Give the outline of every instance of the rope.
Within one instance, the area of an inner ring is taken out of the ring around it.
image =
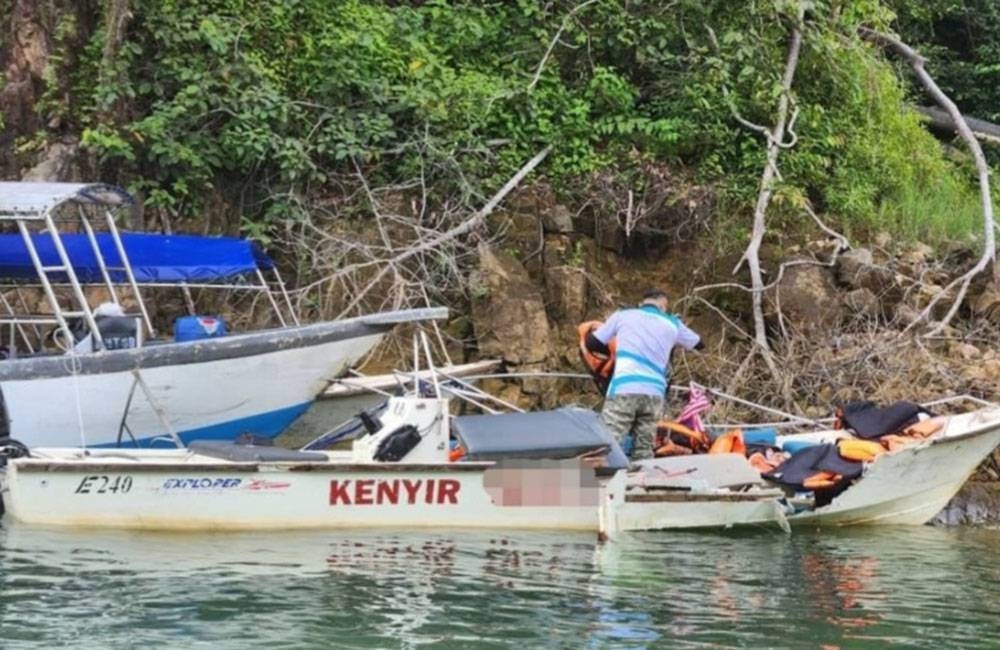
[[[80,437],[80,446],[85,449],[87,445],[82,407],[82,400],[79,382],[79,373],[82,369],[82,364],[77,354],[75,349],[71,347],[64,358],[69,362],[68,370],[69,370],[72,380],[78,429]]]

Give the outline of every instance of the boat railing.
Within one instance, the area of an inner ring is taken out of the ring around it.
[[[139,281],[116,221],[115,209],[134,204],[134,199],[123,189],[107,185],[59,183],[0,183],[0,226],[11,225],[16,228],[33,269],[33,277],[0,285],[0,326],[8,329],[0,344],[9,347],[9,354],[16,354],[18,341],[30,355],[38,349],[44,346],[43,326],[54,325],[68,342],[74,341],[73,322],[82,321],[91,335],[95,351],[106,348],[97,320],[98,316],[88,302],[85,286],[101,286],[106,290],[109,301],[120,308],[123,302],[120,289],[128,288],[146,336],[151,339],[157,335],[140,287],[182,289],[190,312],[194,314],[194,303],[190,293],[192,289],[260,291],[265,294],[281,326],[299,325],[300,321],[279,271],[273,264],[267,269],[273,277],[270,281],[258,264],[253,266],[252,280],[209,282],[173,282]],[[73,237],[84,236],[88,244],[76,252],[93,256],[89,273],[94,280],[86,281],[81,278],[69,255],[59,223],[72,223]],[[22,290],[41,288],[52,314],[31,315]],[[111,264],[102,249],[94,223],[94,216],[103,222],[104,236],[108,237],[120,262]],[[54,252],[43,259],[36,237],[45,235]],[[12,290],[20,310],[5,295]],[[59,211],[70,203],[76,206],[76,211]]]

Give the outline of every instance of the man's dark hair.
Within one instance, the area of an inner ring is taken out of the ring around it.
[[[663,291],[659,289],[650,289],[645,291],[642,297],[643,301],[650,300],[665,299],[669,299],[668,295]]]

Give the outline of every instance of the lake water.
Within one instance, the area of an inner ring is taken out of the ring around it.
[[[764,530],[738,534],[641,534],[600,546],[586,534],[399,531],[343,531],[236,534],[164,534],[44,529],[6,523],[0,529],[0,648],[45,648],[646,648],[727,647],[836,648],[924,647],[929,648],[1000,648],[1000,531],[978,529],[900,528],[785,534]]]

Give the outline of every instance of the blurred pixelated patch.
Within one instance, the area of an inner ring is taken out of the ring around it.
[[[599,501],[598,482],[593,468],[580,459],[555,460],[505,459],[484,473],[484,487],[495,505],[508,507],[529,506],[597,506]]]

